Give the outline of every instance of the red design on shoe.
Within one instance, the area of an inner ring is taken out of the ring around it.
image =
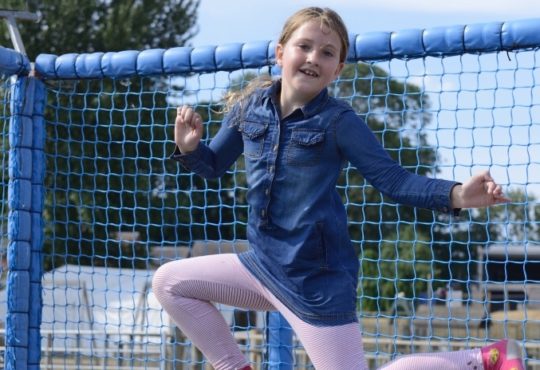
[[[481,351],[484,370],[524,370],[522,359],[521,348],[517,342],[513,340],[502,340],[490,345],[482,348]]]
[[[247,365],[243,367],[238,370],[252,370],[251,366],[249,365]]]

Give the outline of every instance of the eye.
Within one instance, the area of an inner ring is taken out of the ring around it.
[[[306,51],[308,51],[310,49],[309,45],[305,44],[298,44],[298,46],[301,50]]]
[[[334,57],[335,53],[334,55],[334,52],[330,51],[326,50],[328,51],[324,51],[324,55],[328,57]]]

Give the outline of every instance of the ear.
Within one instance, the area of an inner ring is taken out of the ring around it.
[[[279,43],[278,43],[275,48],[275,52],[276,64],[281,67],[282,67],[283,48],[283,46]]]
[[[345,65],[346,64],[342,62],[337,66],[334,76],[334,78],[337,78],[339,76],[343,69]]]

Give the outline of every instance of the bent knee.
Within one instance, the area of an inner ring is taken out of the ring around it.
[[[168,294],[168,289],[171,285],[171,281],[174,279],[173,270],[171,265],[177,261],[173,261],[165,264],[159,267],[155,272],[152,278],[152,290],[154,294],[158,300],[165,295]]]

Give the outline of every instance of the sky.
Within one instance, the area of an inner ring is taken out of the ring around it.
[[[397,31],[405,29],[422,29],[434,27],[505,21],[520,19],[540,18],[540,0],[449,0],[442,1],[432,0],[379,0],[375,1],[345,0],[310,1],[304,0],[275,0],[269,1],[247,0],[201,0],[198,17],[199,33],[192,41],[192,46],[217,45],[239,42],[276,40],[286,18],[299,9],[311,5],[332,8],[341,15],[351,33],[359,34],[372,31]]]
[[[540,20],[540,0],[379,0],[375,1],[347,0],[310,1],[306,0],[277,0],[267,1],[245,0],[201,0],[198,16],[199,33],[192,39],[191,46],[218,45],[256,41],[276,41],[286,19],[297,10],[307,6],[331,7],[341,15],[351,34],[361,34],[376,31],[396,31],[412,29],[428,29],[436,27],[510,21],[535,18]],[[442,113],[437,116],[437,125],[443,129],[432,135],[432,140],[442,144],[447,150],[439,148],[443,165],[442,177],[451,178],[461,181],[482,170],[489,169],[498,182],[506,189],[515,188],[540,195],[540,162],[533,158],[540,158],[540,142],[529,138],[540,134],[540,97],[530,102],[527,95],[540,95],[540,88],[527,88],[514,90],[518,108],[510,110],[504,108],[490,111],[484,116],[467,117],[467,111],[450,114],[447,120]],[[443,96],[446,91],[465,84],[459,77],[432,78],[428,77],[418,82]],[[511,83],[529,85],[531,79],[540,79],[540,62],[527,60],[520,65],[532,66],[520,82],[515,77],[511,75]],[[458,100],[466,101],[466,95],[456,98],[433,98],[451,107]],[[485,96],[487,106],[504,95],[506,90],[498,88],[494,96]],[[504,72],[494,77],[484,73],[471,75],[472,80],[485,75],[486,80],[492,78],[503,84]],[[477,104],[483,104],[482,89],[477,87],[479,92],[473,98]],[[532,109],[520,109],[519,101],[535,105]],[[448,132],[453,133],[453,141],[449,141]],[[493,126],[485,131],[481,125]],[[505,96],[511,102],[513,96]],[[490,81],[483,84],[490,87]]]

